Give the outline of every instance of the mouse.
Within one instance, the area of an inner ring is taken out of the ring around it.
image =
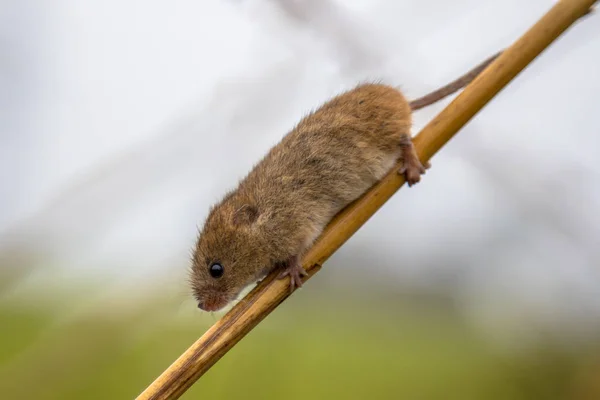
[[[499,52],[456,80],[416,100],[408,101],[398,88],[381,83],[362,83],[328,100],[318,108],[305,115],[249,172],[234,189],[227,191],[219,202],[211,206],[196,241],[192,254],[189,281],[199,309],[211,312],[220,310],[235,300],[244,289],[262,279],[275,269],[279,270],[278,279],[289,279],[290,293],[302,286],[303,279],[307,274],[301,264],[302,256],[312,245],[335,215],[364,193],[394,168],[403,175],[407,184],[412,188],[431,165],[420,161],[411,138],[412,112],[434,103],[459,90],[475,79],[502,52]]]

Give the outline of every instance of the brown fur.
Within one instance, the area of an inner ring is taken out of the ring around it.
[[[214,302],[224,305],[235,298],[243,288],[259,279],[277,264],[284,264],[294,256],[300,257],[311,245],[334,215],[383,177],[403,154],[403,149],[410,148],[411,109],[403,95],[396,89],[381,84],[363,84],[330,100],[317,110],[308,115],[269,152],[240,183],[237,189],[227,194],[222,201],[211,209],[198,240],[193,262],[192,286],[199,302]],[[224,275],[216,279],[209,276],[208,267],[213,262],[219,262],[225,269]]]
[[[404,174],[409,186],[417,183],[427,167],[419,161],[410,137],[412,104],[422,106],[438,100],[456,90],[456,85],[434,93],[409,104],[399,90],[383,84],[362,84],[335,97],[302,119],[295,128],[284,137],[220,203],[212,207],[198,239],[193,258],[191,284],[200,308],[211,311],[218,310],[237,297],[242,289],[258,280],[276,267],[283,267],[282,276],[291,275],[291,289],[302,284],[301,276],[304,272],[299,262],[303,254],[312,244],[335,214],[361,195],[385,175],[399,159],[403,162],[399,173]],[[209,265],[216,262],[224,267],[224,275],[213,279],[209,273]],[[472,72],[469,79],[460,78],[463,86],[475,77]]]

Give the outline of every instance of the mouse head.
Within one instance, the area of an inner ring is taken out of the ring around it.
[[[259,210],[255,206],[248,204],[236,205],[222,204],[211,209],[210,213],[198,238],[193,256],[190,283],[199,308],[206,311],[215,311],[220,310],[236,298],[244,288],[260,279],[268,271],[270,260],[265,249],[265,243],[261,238],[259,224]]]

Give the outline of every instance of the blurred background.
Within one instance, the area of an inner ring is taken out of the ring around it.
[[[210,205],[222,196],[306,113],[339,92],[365,80],[380,80],[401,87],[409,99],[416,98],[454,79],[500,49],[510,45],[555,3],[548,0],[463,0],[449,1],[337,0],[80,1],[4,0],[0,4],[0,387],[3,399],[133,399],[221,315],[199,312],[186,284],[190,250]],[[182,398],[333,399],[600,399],[600,122],[596,119],[600,110],[600,16],[594,15],[574,26],[516,78],[432,160],[432,168],[416,188],[403,188],[326,264],[322,271],[236,346]],[[415,133],[448,103],[448,99],[415,114]]]

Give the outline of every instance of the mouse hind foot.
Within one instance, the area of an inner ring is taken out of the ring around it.
[[[302,287],[302,277],[308,276],[308,274],[301,265],[300,260],[298,256],[294,256],[284,262],[280,263],[280,267],[284,270],[279,274],[278,278],[283,279],[288,276],[290,277],[290,294],[297,288]]]
[[[406,136],[402,140],[400,144],[401,152],[400,160],[402,164],[401,168],[398,171],[398,173],[404,175],[406,181],[409,186],[410,187],[419,182],[422,175],[426,173],[426,170],[430,168],[431,164],[428,162],[422,163],[417,155],[416,150],[410,137]]]

